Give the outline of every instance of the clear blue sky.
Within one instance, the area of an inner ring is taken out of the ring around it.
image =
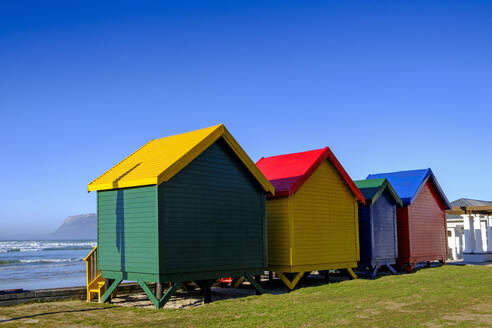
[[[353,179],[359,179],[376,172],[432,167],[450,201],[462,196],[492,200],[492,131],[492,34],[492,1],[196,1],[114,2],[64,1],[13,1],[0,3],[0,237],[13,236],[22,231],[44,233],[55,229],[66,216],[96,211],[95,193],[86,193],[87,184],[150,139],[192,130],[223,122],[252,158],[330,146]]]

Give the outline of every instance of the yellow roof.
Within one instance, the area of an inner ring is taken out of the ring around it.
[[[147,185],[158,185],[169,180],[216,141],[222,137],[229,146],[267,192],[274,194],[274,188],[227,130],[224,125],[220,125],[158,139],[151,140],[139,149],[89,184],[88,191],[104,190]]]

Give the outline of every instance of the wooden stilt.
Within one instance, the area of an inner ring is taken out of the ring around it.
[[[405,270],[409,273],[410,273],[414,270],[415,266],[415,263],[406,263],[402,265]]]
[[[330,279],[329,270],[325,270],[325,275],[324,273],[325,279],[325,283],[330,283]]]
[[[240,277],[236,279],[232,282],[232,287],[235,288],[239,288],[239,286],[247,279],[244,277]]]
[[[174,282],[161,298],[159,299],[155,296],[145,282],[141,281],[137,281],[138,283],[152,302],[154,305],[156,309],[158,309],[162,307],[168,302],[171,297],[177,290],[181,284],[181,282],[179,281]]]
[[[351,277],[354,279],[358,279],[358,277],[355,273],[352,268],[346,268],[346,269]]]
[[[244,275],[246,278],[253,286],[256,290],[256,294],[259,295],[263,294],[264,292],[263,288],[262,288],[260,283],[248,273],[245,273]]]
[[[391,264],[387,264],[386,266],[393,275],[397,275],[398,273],[392,266]]]
[[[212,302],[211,292],[211,288],[212,282],[209,280],[201,280],[196,282],[198,283],[198,284],[201,290],[201,292],[203,297],[203,301],[206,305],[207,304]]]
[[[117,280],[113,280],[113,281],[106,290],[104,294],[101,296],[100,303],[103,303],[107,301],[111,296],[111,295],[113,292],[118,286],[121,283],[122,279],[115,279]]]
[[[268,275],[269,282],[272,282],[273,280],[273,273],[274,272],[270,271],[269,270]]]
[[[279,277],[289,289],[289,290],[293,290],[296,286],[300,279],[303,277],[304,273],[305,272],[298,272],[291,281],[286,275],[285,273],[277,273]]]
[[[114,281],[114,279],[105,279],[107,278],[104,279],[105,285],[105,290],[109,290],[108,289]],[[111,294],[110,294],[106,301],[107,302],[111,302],[111,299],[113,295]]]
[[[256,275],[254,278],[257,283],[257,284],[261,286],[261,277],[260,275]],[[261,292],[257,289],[255,287],[256,295],[260,295],[263,293]]]
[[[380,266],[378,263],[374,268],[370,275],[371,279],[374,279],[376,276],[378,272]]]

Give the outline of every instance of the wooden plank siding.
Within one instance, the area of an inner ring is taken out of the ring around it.
[[[292,210],[294,243],[293,247],[293,266],[300,266],[335,263],[348,262],[357,262],[359,258],[358,224],[357,203],[355,196],[330,162],[324,161],[291,199],[293,203]]]
[[[400,262],[404,260],[408,260],[410,256],[410,244],[411,232],[409,224],[409,210],[408,206],[403,206],[405,207],[397,208],[397,221],[398,243],[398,257],[397,261]]]
[[[280,265],[292,265],[290,256],[291,248],[290,238],[289,201],[290,198],[285,197],[283,198],[272,198],[267,201],[267,208],[268,240],[269,262],[269,266]]]
[[[159,271],[158,264],[158,241],[157,224],[158,220],[157,205],[157,186],[152,186],[102,191],[98,191],[97,197],[98,209],[98,266],[103,272],[131,272],[156,275]]]
[[[358,204],[359,226],[359,234],[360,256],[360,261],[365,263],[371,261],[373,257],[373,230],[371,216],[371,208],[373,204],[366,206],[363,204]]]
[[[269,254],[269,270],[280,272],[294,272],[309,271],[356,267],[359,259],[358,212],[358,207],[356,198],[350,189],[331,163],[325,160],[321,164],[293,196],[267,200],[268,228],[270,253]]]
[[[160,270],[161,274],[208,272],[226,272],[230,270],[262,270],[266,267],[267,255],[265,210],[265,192],[244,165],[232,152],[222,140],[218,140],[169,181],[160,185],[158,189],[159,206]]]
[[[373,250],[371,255],[373,260],[385,260],[389,262],[395,263],[398,251],[397,248],[396,216],[396,207],[393,199],[386,190],[371,206],[372,210]]]
[[[447,241],[445,213],[445,208],[442,203],[435,188],[429,180],[425,184],[414,203],[409,208],[409,216],[411,233],[410,234],[410,257],[417,261],[438,260],[445,260],[447,256]]]

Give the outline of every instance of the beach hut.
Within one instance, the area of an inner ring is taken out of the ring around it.
[[[398,255],[396,207],[402,207],[402,202],[387,179],[382,179],[358,180],[354,182],[366,199],[366,204],[359,204],[358,212],[359,216],[359,232],[360,254],[359,269],[364,270],[370,270],[370,276],[375,277],[378,271],[381,266],[386,266],[392,273],[397,274],[392,265],[396,264],[396,259]]]
[[[440,261],[444,264],[447,258],[447,237],[445,211],[451,208],[447,199],[431,169],[403,171],[368,175],[367,179],[378,179],[387,178],[403,202],[403,207],[397,209],[398,251],[397,263],[411,273],[417,263],[421,262]]]
[[[252,277],[263,273],[267,263],[267,249],[265,207],[267,193],[275,193],[272,186],[222,124],[212,127],[159,139],[152,140],[88,185],[88,191],[97,191],[98,229],[97,267],[100,272],[98,283],[104,278],[110,283],[100,300],[104,303],[122,280],[136,280],[157,308],[162,307],[183,281],[195,281],[206,287],[211,281],[224,276],[244,276],[261,292],[261,287]],[[162,288],[162,283],[170,283],[170,287],[163,296],[157,287],[155,296],[146,283],[153,283]]]
[[[356,268],[359,257],[358,220],[358,201],[364,202],[364,197],[328,147],[321,149],[259,159],[257,166],[275,187],[275,194],[267,199],[268,242],[269,248],[269,270],[276,272],[289,289],[293,290],[304,274],[313,271],[335,269],[347,269],[353,278],[357,277],[351,268]]]

